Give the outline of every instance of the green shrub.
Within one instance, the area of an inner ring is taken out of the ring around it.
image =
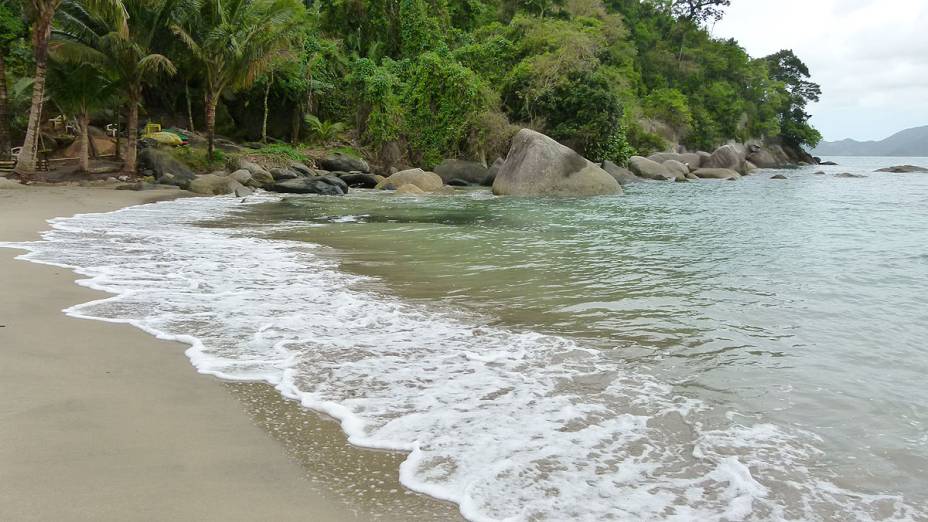
[[[347,125],[341,122],[336,122],[322,121],[314,115],[307,115],[304,119],[309,129],[310,134],[316,143],[324,145],[331,143],[342,136],[347,131]]]
[[[443,158],[458,155],[464,140],[480,114],[484,112],[490,97],[485,85],[474,72],[445,56],[430,52],[422,55],[410,69],[407,87],[403,98],[407,111],[404,132],[414,152],[421,157],[424,166],[431,167],[441,162]]]
[[[638,155],[647,156],[656,152],[663,151],[667,146],[666,141],[658,135],[647,131],[636,122],[628,122],[626,125],[628,141],[631,148]]]
[[[646,116],[660,120],[680,131],[692,125],[693,119],[686,96],[677,89],[661,88],[651,92],[643,101],[643,108]]]
[[[198,173],[204,173],[212,171],[222,167],[225,163],[225,153],[221,150],[215,150],[211,161],[207,156],[207,150],[204,148],[185,146],[180,147],[173,147],[166,149],[174,158],[190,167],[194,171]]]

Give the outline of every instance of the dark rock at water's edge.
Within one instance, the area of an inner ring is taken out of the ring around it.
[[[818,163],[819,165],[828,166],[837,166],[839,165],[835,162],[831,161],[819,161]]]
[[[292,179],[296,179],[302,177],[300,173],[294,169],[286,168],[272,168],[268,170],[273,177],[275,181],[280,181]]]
[[[367,162],[362,159],[357,158],[341,153],[336,153],[318,162],[320,166],[323,170],[334,171],[343,171],[347,172],[356,171],[365,173],[370,172],[370,168]]]
[[[356,172],[357,173],[342,173],[337,176],[349,186],[347,187],[356,188],[365,188],[370,189],[375,188],[378,183],[377,178],[372,174]]]
[[[812,174],[818,176],[823,176],[827,174],[823,171],[817,171]]]
[[[140,170],[147,170],[151,171],[157,182],[161,184],[172,185],[185,189],[189,187],[190,183],[195,177],[194,172],[184,164],[176,159],[166,152],[153,148],[146,148],[141,150],[138,156],[138,162]]]
[[[299,162],[290,162],[289,168],[297,172],[303,176],[314,176],[314,171],[304,164]]]
[[[505,158],[497,158],[491,166],[489,167],[487,176],[480,183],[482,186],[491,187],[495,181],[497,175],[502,166],[505,162]]]
[[[349,187],[346,182],[342,179],[336,176],[323,176],[315,178],[331,185],[338,187],[343,193],[347,194],[349,191]]]
[[[485,180],[489,173],[489,169],[481,163],[456,159],[445,159],[442,163],[435,167],[434,172],[440,176],[445,184],[449,184],[453,180],[461,180],[468,184],[479,184]]]
[[[786,180],[788,179],[785,175],[779,174],[777,174],[773,176],[769,179],[778,180]]]
[[[610,161],[607,160],[602,163],[602,168],[608,173],[621,185],[626,185],[640,180],[635,174],[628,169],[621,167]]]
[[[454,178],[448,181],[447,180],[447,185],[451,186],[464,187],[473,186],[475,183],[471,183],[466,180],[458,178]]]
[[[898,173],[928,173],[928,168],[910,165],[903,165],[899,166],[896,166],[879,169],[875,172]]]
[[[867,176],[856,174],[849,173],[845,172],[846,173],[840,173],[835,175],[836,178],[866,178]]]
[[[318,177],[303,178],[281,181],[266,188],[270,191],[284,193],[307,194],[332,195],[343,195],[347,193],[348,189],[345,182],[333,176],[322,176]]]
[[[497,195],[526,196],[587,196],[621,194],[623,189],[611,175],[576,152],[547,136],[529,129],[522,129],[515,136],[505,162],[502,166],[493,184],[493,192]]]

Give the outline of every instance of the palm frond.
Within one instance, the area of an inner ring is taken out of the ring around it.
[[[138,67],[140,75],[147,76],[163,72],[171,76],[175,74],[177,70],[172,61],[165,56],[160,54],[149,54],[138,61]]]
[[[49,43],[49,53],[53,60],[70,63],[78,64],[83,63],[101,66],[107,63],[108,59],[104,54],[97,50],[87,46],[79,42],[68,40],[54,40]]]

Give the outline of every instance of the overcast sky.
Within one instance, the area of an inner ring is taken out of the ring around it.
[[[860,140],[881,139],[906,128],[928,125],[928,0],[733,0],[725,18],[714,27],[713,34],[718,37],[734,37],[754,57],[764,56],[789,47],[811,68],[813,79],[823,87],[822,102],[811,106],[812,122],[829,142],[849,137]]]

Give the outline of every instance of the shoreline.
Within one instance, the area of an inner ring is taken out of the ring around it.
[[[342,498],[294,454],[292,442],[279,423],[262,422],[261,414],[275,411],[266,393],[275,391],[265,384],[263,392],[254,393],[258,385],[229,383],[200,375],[184,356],[185,344],[157,339],[131,325],[76,319],[61,312],[67,307],[112,295],[75,284],[80,276],[69,269],[16,260],[23,250],[3,248],[0,257],[0,286],[8,298],[0,301],[0,378],[4,384],[0,400],[0,505],[5,517],[15,520],[119,520],[148,519],[245,520],[254,519],[343,521],[365,519],[365,507],[376,509],[377,498],[370,504]],[[180,191],[136,192],[66,186],[0,191],[0,241],[37,241],[51,217],[100,212],[184,196]],[[285,423],[330,432],[326,445],[331,446],[335,431],[344,439],[336,424],[293,404]],[[385,471],[403,456],[353,448],[366,470],[372,462]],[[302,442],[313,440],[313,433],[300,433]],[[303,412],[294,423],[294,408]]]

